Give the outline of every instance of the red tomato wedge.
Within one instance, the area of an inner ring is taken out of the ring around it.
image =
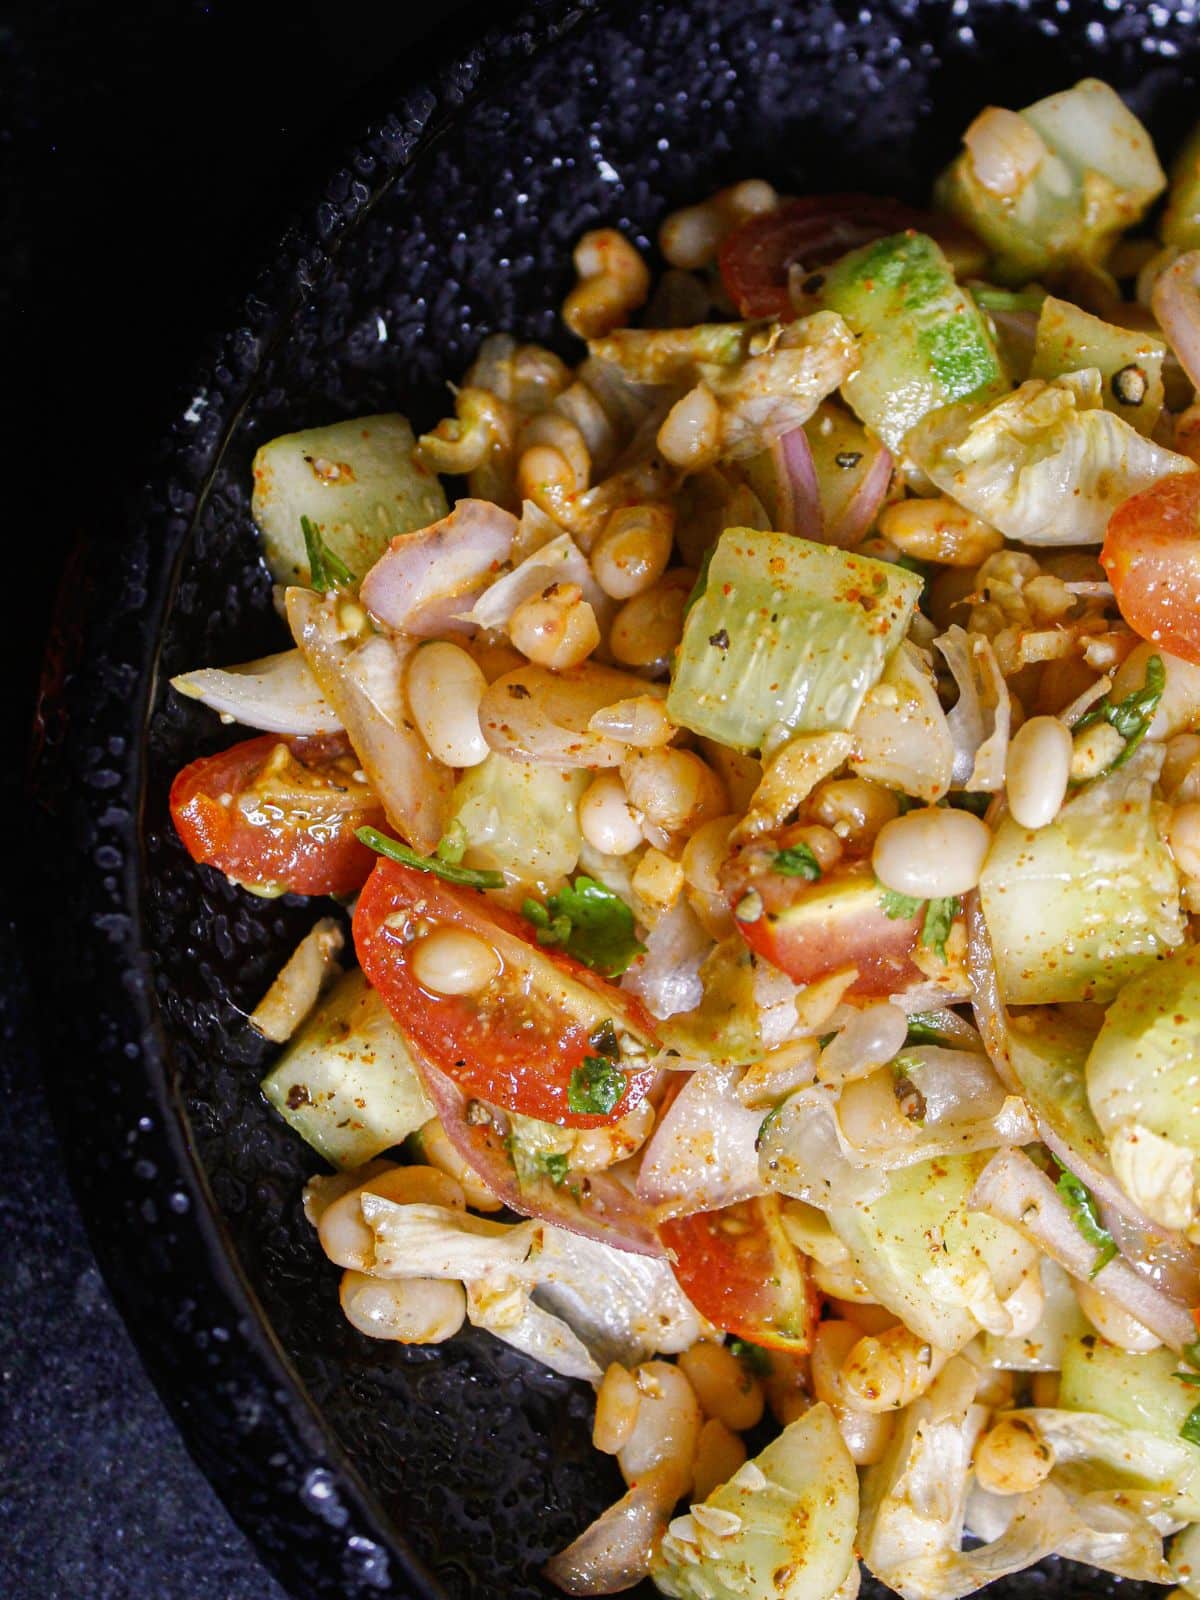
[[[766,1347],[801,1352],[809,1350],[819,1308],[818,1295],[810,1279],[805,1259],[796,1252],[782,1227],[779,1197],[770,1195],[713,1211],[660,1222],[659,1233],[671,1256],[674,1276],[697,1310],[728,1333]]]
[[[1200,664],[1200,475],[1199,471],[1168,476],[1120,505],[1109,520],[1100,560],[1112,584],[1119,611],[1132,628],[1143,638],[1192,663]]]
[[[947,217],[923,212],[890,199],[859,194],[837,194],[802,197],[750,218],[727,237],[720,250],[719,265],[725,287],[743,317],[793,317],[796,313],[789,292],[789,270],[796,265],[810,274],[864,244],[908,228],[927,233],[939,243],[961,272],[981,271],[987,257],[981,245],[964,227]]]
[[[756,845],[731,861],[726,879],[738,931],[749,946],[797,983],[806,984],[853,965],[858,975],[845,993],[854,998],[881,998],[902,990],[923,976],[911,957],[919,936],[922,916],[890,918],[884,908],[883,893],[868,862],[841,864],[814,882],[773,871],[768,862],[788,841],[785,833],[765,851]]]
[[[354,836],[360,826],[386,827],[382,807],[360,774],[358,760],[344,735],[301,737],[262,735],[192,763],[179,772],[171,787],[169,806],[176,830],[194,860],[212,866],[243,885],[316,895],[353,893],[366,881],[377,856]]]
[[[401,1027],[431,1063],[470,1095],[514,1112],[566,1126],[586,1128],[613,1123],[643,1100],[656,1075],[648,1061],[658,1048],[651,1021],[639,1003],[565,955],[538,946],[530,923],[486,901],[481,892],[454,887],[420,870],[379,858],[357,904],[353,927],[355,946],[363,969]],[[435,927],[449,924],[469,930],[489,942],[501,957],[501,973],[476,996],[443,996],[422,988],[413,973],[409,953],[414,941]],[[615,1062],[627,1079],[623,1094],[605,1115],[573,1111],[568,1101],[572,1074],[587,1059],[605,1055],[601,1037],[610,1023],[623,1057]]]

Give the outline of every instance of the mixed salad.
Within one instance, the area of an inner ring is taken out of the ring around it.
[[[419,439],[399,414],[344,420],[265,443],[254,462],[254,514],[293,646],[262,661],[179,676],[173,686],[255,735],[185,768],[170,792],[175,827],[193,858],[253,894],[332,897],[249,1021],[283,1048],[262,1089],[333,1171],[312,1177],[303,1200],[354,1327],[370,1338],[431,1344],[471,1324],[596,1391],[595,1446],[615,1457],[628,1491],[546,1569],[568,1594],[612,1594],[645,1578],[685,1600],[853,1600],[862,1563],[905,1600],[952,1600],[1053,1553],[1200,1595],[1200,184],[1200,133],[1166,179],[1146,131],[1109,87],[1090,79],[1017,112],[990,107],[973,121],[927,212],[862,194],[790,198],[750,179],[665,219],[660,279],[616,230],[586,233],[562,315],[582,360],[498,334],[486,338],[445,419]]]

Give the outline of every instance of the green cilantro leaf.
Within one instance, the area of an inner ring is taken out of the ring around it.
[[[1200,1370],[1200,1339],[1183,1346],[1181,1353],[1184,1360],[1193,1368]]]
[[[775,871],[785,876],[793,876],[812,881],[820,880],[822,873],[822,869],[811,847],[802,842],[779,851],[774,857],[773,866]]]
[[[1104,776],[1118,769],[1128,762],[1147,734],[1166,687],[1165,667],[1160,656],[1154,655],[1148,659],[1143,687],[1131,693],[1115,705],[1105,699],[1079,719],[1075,726],[1077,732],[1103,721],[1112,726],[1126,742],[1123,750],[1100,776]]]
[[[923,903],[920,899],[908,896],[880,885],[882,908],[889,919],[910,918],[916,915]]]
[[[569,1156],[564,1152],[541,1153],[538,1158],[541,1165],[551,1180],[555,1187],[562,1186],[569,1174]]]
[[[572,1071],[568,1087],[568,1107],[572,1113],[583,1115],[609,1115],[624,1096],[628,1083],[626,1074],[607,1056],[588,1056]]]
[[[1117,1253],[1117,1246],[1111,1234],[1100,1223],[1093,1195],[1073,1173],[1061,1168],[1055,1189],[1067,1205],[1077,1229],[1086,1241],[1096,1247],[1097,1253],[1090,1275],[1093,1279]]]
[[[344,562],[325,542],[318,527],[306,516],[301,516],[301,527],[310,569],[311,588],[321,593],[327,593],[341,585],[354,583],[354,575]]]
[[[977,816],[982,817],[987,810],[993,799],[993,795],[987,792],[957,791],[949,796],[947,802],[950,808],[968,811]]]
[[[498,871],[471,869],[432,857],[422,855],[407,845],[384,834],[372,827],[364,826],[356,830],[357,838],[374,851],[394,861],[434,875],[450,883],[482,889],[500,888],[504,886],[503,874]]]
[[[934,1020],[933,1013],[911,1013],[908,1018],[908,1028],[905,1045],[941,1045],[946,1037]]]
[[[607,978],[619,977],[645,948],[636,938],[633,912],[621,898],[602,884],[581,874],[573,883],[549,896],[544,906],[534,899],[525,899],[521,913],[536,927],[539,944],[563,946],[570,955]]]
[[[1200,1405],[1198,1405],[1189,1412],[1180,1429],[1180,1437],[1191,1444],[1200,1446]]]
[[[1171,1375],[1176,1379],[1190,1386],[1196,1387],[1200,1385],[1200,1373],[1193,1371],[1176,1371]]]
[[[942,961],[946,961],[946,943],[956,917],[962,910],[962,901],[956,896],[929,900],[926,905],[919,942],[924,947],[932,950]]]
[[[741,1361],[750,1371],[759,1376],[769,1376],[771,1371],[771,1360],[768,1351],[762,1347],[749,1341],[734,1337],[728,1347],[731,1353]]]

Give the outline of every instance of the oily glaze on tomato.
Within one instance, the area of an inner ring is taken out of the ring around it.
[[[349,894],[362,886],[378,857],[356,838],[356,829],[365,825],[385,827],[383,811],[370,788],[361,779],[356,756],[344,735],[297,737],[263,735],[192,763],[177,774],[170,792],[170,811],[178,834],[194,860],[212,866],[242,885],[308,894]]]
[[[856,193],[802,197],[750,218],[728,236],[721,247],[719,263],[724,286],[743,317],[791,317],[796,314],[789,291],[790,268],[797,266],[810,274],[864,244],[907,229],[928,233],[942,246],[960,271],[982,269],[986,255],[968,232],[949,218],[928,214],[889,199]]]
[[[1119,506],[1110,519],[1100,558],[1112,586],[1121,615],[1141,637],[1190,662],[1200,665],[1200,471],[1176,474],[1163,479]]]
[[[767,1347],[802,1352],[809,1349],[818,1311],[818,1295],[808,1276],[804,1259],[796,1252],[781,1225],[779,1198],[772,1195],[716,1210],[660,1222],[659,1234],[671,1257],[674,1276],[690,1300],[705,1317],[730,1334]]]
[[[810,983],[853,965],[858,975],[845,992],[851,998],[883,998],[921,980],[921,972],[911,957],[919,937],[921,916],[889,918],[884,906],[883,893],[868,862],[841,863],[814,882],[776,872],[770,864],[777,852],[789,843],[787,832],[765,845],[756,844],[735,856],[726,868],[725,881],[736,926],[747,945],[799,984]]]
[[[647,1063],[657,1048],[650,1019],[638,1003],[567,956],[538,947],[531,925],[487,901],[480,892],[452,886],[427,873],[380,858],[360,897],[354,917],[354,943],[364,971],[415,1048],[470,1096],[540,1120],[581,1128],[607,1125],[631,1111],[647,1094],[656,1073]],[[448,924],[467,929],[488,941],[501,957],[501,973],[476,996],[443,996],[424,989],[414,976],[409,955],[414,941],[434,928]],[[627,1079],[626,1091],[606,1115],[572,1111],[568,1099],[572,1073],[587,1059],[605,1053],[595,1041],[609,1022],[623,1048],[619,1064]]]

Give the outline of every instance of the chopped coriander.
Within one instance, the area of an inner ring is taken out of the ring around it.
[[[938,1045],[943,1043],[945,1035],[935,1022],[932,1013],[911,1013],[908,1018],[908,1028],[905,1045]]]
[[[504,886],[503,874],[497,871],[472,869],[421,854],[402,842],[385,835],[373,827],[363,826],[356,831],[357,838],[374,851],[394,861],[434,875],[451,883],[482,889],[500,888]]]
[[[522,903],[522,913],[537,929],[538,942],[544,945],[559,945],[578,960],[607,978],[619,977],[645,948],[636,938],[633,914],[629,907],[618,895],[592,878],[583,875],[549,897],[544,905],[530,897]]]
[[[1176,1379],[1190,1386],[1196,1387],[1200,1385],[1200,1373],[1192,1371],[1176,1371],[1171,1375]]]
[[[1180,1437],[1191,1444],[1200,1446],[1200,1405],[1198,1405],[1189,1412],[1180,1429]]]
[[[462,822],[454,820],[435,848],[435,855],[438,860],[454,865],[461,863],[468,843],[468,837]]]
[[[755,1147],[756,1151],[761,1148],[762,1142],[771,1124],[779,1115],[782,1108],[777,1106],[767,1112],[761,1123],[755,1139]]]
[[[1190,1367],[1200,1370],[1200,1338],[1182,1347],[1181,1354]]]
[[[989,311],[1040,311],[1045,298],[1045,291],[1034,287],[1018,291],[1002,288],[983,282],[974,282],[970,284],[971,295],[980,307]]]
[[[769,1376],[771,1371],[771,1360],[768,1351],[762,1347],[749,1341],[734,1337],[728,1347],[732,1354],[757,1376]]]
[[[802,842],[779,851],[775,856],[773,863],[774,870],[784,876],[793,876],[812,881],[820,879],[822,875],[822,869],[811,847]]]
[[[966,810],[977,816],[983,817],[994,797],[988,792],[957,791],[949,796],[947,803],[953,809]]]
[[[1075,725],[1076,733],[1103,721],[1113,727],[1126,742],[1124,748],[1100,776],[1105,776],[1126,764],[1144,739],[1153,720],[1166,686],[1165,668],[1161,656],[1153,655],[1147,661],[1143,688],[1132,692],[1115,705],[1106,698],[1080,718]]]
[[[881,886],[881,906],[889,919],[910,918],[916,916],[922,905],[921,900]]]
[[[1084,1184],[1070,1171],[1061,1168],[1055,1189],[1067,1205],[1077,1229],[1086,1241],[1096,1247],[1097,1254],[1090,1273],[1092,1279],[1117,1253],[1117,1246],[1112,1236],[1100,1223],[1093,1196]]]
[[[354,575],[343,561],[326,544],[317,525],[306,516],[301,516],[301,527],[310,569],[311,588],[321,593],[327,593],[341,585],[353,584]]]
[[[819,1036],[818,1041],[819,1050],[824,1050],[832,1041],[837,1035],[837,1030],[833,1030]]]
[[[932,950],[942,961],[946,961],[946,943],[956,917],[962,910],[962,903],[958,896],[930,899],[926,904],[919,941],[922,946]]]
[[[581,1115],[609,1115],[625,1093],[628,1082],[626,1074],[606,1056],[589,1056],[571,1072],[568,1089],[568,1106],[571,1112]]]
[[[569,1156],[564,1152],[547,1152],[539,1155],[538,1160],[555,1187],[562,1186],[569,1174]]]

